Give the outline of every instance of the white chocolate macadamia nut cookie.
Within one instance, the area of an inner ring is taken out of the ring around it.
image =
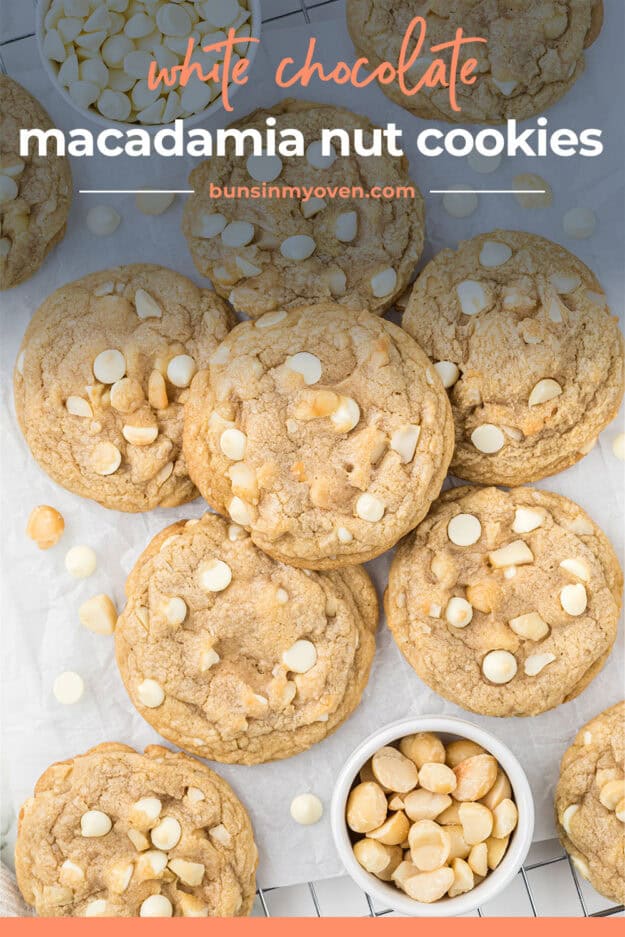
[[[601,894],[619,904],[625,904],[625,702],[620,702],[601,713],[581,728],[562,759],[555,797],[556,821],[560,838],[572,861],[577,872],[591,883]]]
[[[359,566],[312,575],[276,562],[258,550],[244,530],[209,512],[200,521],[182,521],[161,531],[139,558],[127,582],[127,603],[116,627],[116,655],[122,678],[134,705],[161,735],[183,748],[210,759],[229,763],[254,764],[297,754],[332,733],[356,708],[368,679],[375,648],[378,609],[376,593],[366,573]]]
[[[234,320],[223,302],[214,292],[201,289],[183,276],[160,266],[141,264],[100,271],[61,287],[42,304],[30,323],[23,340],[14,375],[16,413],[26,440],[39,465],[61,486],[112,509],[134,512],[181,504],[196,497],[197,491],[188,476],[182,453],[183,406],[194,371],[204,367]]]
[[[423,49],[405,77],[408,90],[416,87],[436,58],[443,58],[449,68],[453,50],[433,53],[430,47],[453,41],[458,29],[462,29],[465,36],[479,37],[486,41],[469,43],[460,51],[459,70],[470,59],[477,59],[477,68],[470,74],[477,79],[469,84],[457,83],[457,110],[452,109],[449,88],[438,85],[434,88],[422,87],[416,94],[404,95],[397,81],[379,86],[394,101],[423,119],[496,124],[512,118],[521,120],[542,113],[558,101],[572,86],[584,70],[584,50],[594,42],[602,28],[603,0],[427,0],[347,0],[347,21],[350,34],[359,55],[368,58],[373,68],[385,61],[397,62],[404,36],[412,20],[418,16],[425,18],[427,31]],[[418,27],[407,50],[410,56],[421,33]]]
[[[43,53],[61,85],[76,105],[110,121],[153,125],[170,123],[205,110],[220,93],[220,81],[204,81],[193,72],[184,87],[165,81],[152,90],[147,81],[153,61],[158,75],[166,68],[170,74],[187,62],[188,42],[194,40],[191,67],[200,67],[205,76],[218,64],[221,77],[225,52],[223,48],[206,52],[204,48],[221,44],[230,28],[235,30],[238,39],[251,36],[251,12],[247,0],[92,0],[52,0],[44,18]],[[232,68],[241,57],[249,55],[249,44],[241,41],[233,54]]]
[[[249,531],[256,545],[278,560],[307,568],[336,568],[371,559],[388,549],[419,522],[440,490],[451,453],[452,439],[451,413],[441,380],[417,344],[397,326],[364,312],[354,312],[332,303],[308,307],[287,314],[283,309],[237,326],[212,357],[209,369],[196,374],[186,409],[183,452],[192,478],[210,505]]]
[[[190,174],[190,185],[195,191],[186,204],[183,228],[198,272],[210,278],[216,290],[239,310],[254,318],[276,309],[334,299],[352,309],[364,308],[381,315],[407,287],[424,246],[424,204],[420,192],[408,175],[407,160],[388,156],[341,156],[337,149],[328,158],[321,155],[321,132],[323,128],[363,129],[365,145],[370,146],[373,127],[367,119],[342,108],[289,99],[266,111],[255,111],[236,126],[264,133],[267,118],[274,119],[276,132],[292,127],[302,133],[306,144],[305,157],[252,155],[205,161]],[[258,187],[263,183],[294,188],[294,197],[209,198],[209,184],[225,187]],[[365,195],[358,198],[307,196],[300,190],[315,187],[360,187]],[[373,186],[411,186],[415,197],[366,198]]]
[[[603,667],[616,637],[623,581],[618,559],[605,535],[579,506],[561,495],[527,488],[511,489],[460,487],[444,493],[418,528],[400,545],[392,565],[385,600],[388,624],[401,650],[422,680],[440,695],[473,712],[495,716],[536,715],[579,695]],[[463,535],[476,527],[479,522],[480,534],[476,540]]]
[[[501,862],[518,821],[518,813],[509,780],[493,756],[471,740],[458,738],[446,745],[432,732],[420,732],[383,747],[363,766],[347,799],[345,820],[352,835],[354,857],[363,868],[383,881],[392,882],[414,900],[431,904],[445,896],[454,897],[470,890]]]
[[[446,383],[454,415],[456,443],[451,469],[458,477],[485,484],[519,485],[560,472],[582,458],[591,449],[599,433],[617,414],[624,390],[624,340],[596,277],[579,259],[555,243],[532,234],[498,230],[461,243],[457,251],[443,250],[424,268],[415,285],[402,324],[447,377]]]
[[[69,161],[64,157],[50,155],[41,157],[34,153],[35,143],[28,157],[20,157],[19,133],[25,127],[47,130],[52,128],[51,119],[38,102],[19,84],[4,74],[0,74],[0,290],[8,289],[29,278],[41,266],[50,250],[64,237],[72,196],[72,181]]]
[[[249,915],[254,898],[257,851],[248,814],[228,784],[204,764],[182,753],[175,753],[153,744],[142,755],[124,744],[103,743],[84,754],[49,767],[36,784],[34,795],[25,802],[20,813],[15,858],[17,881],[23,896],[40,917],[239,916]]]

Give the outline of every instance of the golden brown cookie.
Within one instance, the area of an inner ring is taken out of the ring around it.
[[[620,702],[601,713],[581,728],[563,757],[555,797],[556,820],[560,838],[577,871],[593,885],[600,893],[618,903],[625,904],[625,702]]]
[[[267,118],[274,117],[276,134],[288,127],[302,132],[306,146],[305,157],[242,156],[208,160],[197,167],[189,179],[195,193],[186,204],[183,229],[197,268],[236,309],[255,317],[279,308],[334,299],[353,309],[365,308],[380,315],[408,285],[423,248],[425,220],[422,195],[409,177],[407,159],[387,156],[338,156],[326,159],[320,155],[319,144],[322,128],[363,129],[365,147],[370,145],[373,126],[367,119],[342,108],[288,99],[268,110],[254,112],[235,126],[265,132]],[[259,188],[262,184],[293,187],[292,197],[210,198],[209,186]],[[302,191],[317,186],[327,189],[357,186],[364,194],[352,198],[311,195]],[[389,198],[369,197],[370,189],[386,187],[411,187],[415,194]]]
[[[367,682],[375,648],[378,607],[374,588],[362,567],[312,574],[280,564],[259,551],[244,530],[209,512],[200,520],[182,521],[165,529],[150,543],[137,562],[126,583],[127,602],[116,629],[117,663],[133,704],[161,735],[183,748],[215,761],[253,764],[288,757],[306,749],[335,730],[356,708]]]
[[[366,561],[386,551],[419,522],[440,490],[451,454],[452,440],[451,414],[445,391],[429,360],[408,334],[385,320],[330,303],[286,313],[283,309],[238,325],[213,355],[209,368],[198,373],[193,383],[185,415],[184,452],[191,477],[211,506],[248,530],[257,546],[281,561],[308,568],[334,568]]]
[[[201,289],[185,277],[163,267],[140,264],[99,271],[58,289],[39,308],[26,331],[16,365],[14,380],[17,415],[28,445],[42,468],[58,483],[69,490],[114,509],[133,512],[180,504],[196,498],[197,492],[188,476],[181,450],[183,409],[192,375],[204,366],[234,320],[223,301],[211,291]]]
[[[431,46],[454,41],[457,29],[461,28],[465,36],[482,37],[487,43],[470,43],[461,50],[459,68],[470,58],[478,59],[477,81],[469,86],[458,81],[457,96],[459,111],[452,108],[447,87],[422,88],[414,95],[404,95],[397,82],[379,86],[394,101],[424,119],[497,124],[512,118],[522,120],[545,111],[566,94],[584,70],[584,50],[594,42],[600,32],[603,18],[603,0],[398,0],[347,0],[347,24],[357,52],[377,68],[383,60],[398,63],[401,44],[414,17],[425,17],[427,31],[423,51],[405,77],[409,90],[418,85],[435,58],[442,57],[449,67],[452,49],[431,53]],[[414,38],[407,50],[412,54],[416,46]],[[418,38],[421,32],[417,29],[412,35]]]
[[[36,784],[34,795],[21,808],[15,858],[17,879],[24,898],[40,916],[185,917],[242,916],[250,913],[254,897],[257,851],[248,814],[228,784],[204,764],[182,753],[175,753],[153,744],[142,755],[124,744],[104,743],[77,757],[50,766]]]
[[[504,491],[494,488],[459,487],[444,493],[418,528],[400,545],[392,565],[385,600],[388,624],[403,654],[423,681],[442,696],[471,711],[492,716],[535,715],[575,698],[599,672],[609,655],[616,636],[623,580],[617,557],[605,535],[577,504],[554,493],[525,488]]]
[[[72,181],[69,163],[66,157],[36,155],[34,142],[28,157],[20,157],[19,132],[23,128],[51,129],[53,125],[50,118],[38,102],[19,84],[7,76],[0,73],[0,290],[7,289],[29,278],[40,267],[48,253],[64,237],[72,196]]]
[[[471,481],[489,484],[518,485],[557,473],[578,461],[591,449],[600,431],[616,416],[624,392],[623,338],[597,278],[578,258],[553,242],[526,232],[496,230],[461,243],[457,251],[443,250],[424,268],[415,285],[402,324],[433,360],[449,392],[455,423],[456,444],[451,469],[454,474]]]

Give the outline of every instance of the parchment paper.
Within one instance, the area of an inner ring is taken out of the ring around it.
[[[179,517],[199,516],[205,508],[201,500],[185,507],[136,516],[112,512],[64,491],[46,477],[30,456],[17,428],[12,402],[11,371],[21,336],[33,311],[56,287],[89,271],[124,262],[160,262],[198,280],[180,230],[181,199],[162,218],[147,218],[137,212],[132,197],[96,197],[98,202],[109,201],[123,214],[122,224],[113,238],[97,239],[86,228],[86,213],[94,197],[76,195],[66,238],[35,277],[16,289],[0,294],[2,325],[1,389],[2,437],[1,453],[3,520],[2,549],[2,810],[3,858],[11,860],[18,809],[48,764],[110,739],[140,747],[157,740],[157,735],[133,710],[116,670],[112,639],[89,633],[78,624],[77,608],[87,597],[104,590],[122,606],[124,577],[151,536]],[[608,24],[588,56],[589,68],[566,98],[548,113],[551,128],[601,126],[606,135],[607,153],[597,159],[507,159],[493,176],[477,176],[461,158],[417,159],[410,142],[425,124],[392,104],[374,87],[364,90],[315,85],[299,96],[342,104],[383,124],[393,119],[404,129],[411,170],[427,199],[427,257],[471,234],[500,226],[530,230],[566,244],[599,274],[615,313],[623,313],[622,122],[616,92],[623,69],[619,44],[625,8],[616,0],[607,3]],[[536,839],[553,836],[552,795],[561,755],[579,725],[623,696],[623,629],[608,664],[578,700],[536,718],[502,720],[470,716],[428,690],[402,658],[382,622],[372,675],[359,710],[334,736],[305,753],[284,762],[254,767],[218,767],[251,811],[260,850],[259,883],[263,886],[283,885],[340,874],[327,815],[316,827],[300,828],[289,817],[289,804],[295,793],[314,790],[328,807],[334,778],[349,752],[377,727],[412,713],[446,713],[464,716],[494,732],[515,751],[528,772],[537,806]],[[597,446],[580,464],[540,485],[578,500],[604,529],[623,555],[623,465],[613,456],[610,443],[623,426],[614,424],[603,433]],[[315,34],[325,62],[354,57],[342,19],[306,27],[267,29],[254,68],[254,80],[236,96],[236,116],[279,99],[271,67],[287,52],[301,61],[310,35]],[[191,160],[74,159],[74,187],[186,187]],[[554,206],[542,211],[524,211],[512,197],[482,196],[477,213],[460,222],[445,214],[440,197],[427,195],[429,189],[460,185],[503,189],[522,171],[539,171],[554,187]],[[4,48],[7,71],[37,95],[63,129],[80,126],[80,118],[47,82],[32,38]],[[23,534],[28,514],[37,503],[53,503],[64,515],[67,529],[59,546],[43,554]],[[577,204],[592,206],[600,218],[596,235],[589,241],[567,242],[560,225],[564,211]],[[97,574],[85,581],[73,582],[62,566],[66,550],[77,542],[93,545],[99,559]],[[88,688],[81,703],[66,708],[56,702],[51,689],[54,678],[63,670],[76,670],[84,676]],[[392,555],[388,554],[368,565],[381,593]]]

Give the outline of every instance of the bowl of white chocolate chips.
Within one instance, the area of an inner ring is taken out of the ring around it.
[[[44,67],[66,101],[82,114],[104,126],[159,128],[182,118],[189,125],[196,124],[222,108],[220,81],[203,81],[194,73],[183,88],[177,81],[169,87],[163,82],[151,91],[147,80],[151,62],[156,61],[158,75],[163,68],[170,72],[185,61],[190,37],[196,41],[190,62],[198,62],[205,76],[218,64],[221,82],[224,50],[204,52],[203,47],[216,45],[226,39],[229,29],[234,29],[237,37],[260,37],[261,23],[260,0],[97,0],[39,0],[37,11],[37,39]],[[258,43],[240,43],[235,46],[228,74],[240,58],[246,57],[250,63],[244,75],[249,76]],[[231,99],[241,85],[230,82],[228,94]]]
[[[454,916],[470,912],[502,891],[519,871],[531,845],[534,825],[534,806],[528,779],[513,753],[492,734],[472,724],[453,717],[423,716],[396,722],[374,733],[353,752],[341,771],[334,790],[331,815],[335,844],[348,874],[380,905],[415,917]]]

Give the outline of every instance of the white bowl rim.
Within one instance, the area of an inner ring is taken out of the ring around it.
[[[387,907],[407,915],[418,917],[449,917],[465,914],[488,902],[507,887],[522,866],[532,842],[534,827],[534,805],[530,786],[523,768],[509,748],[490,732],[472,723],[457,717],[433,715],[411,717],[389,724],[374,732],[355,749],[346,761],[336,781],[331,801],[331,825],[336,848],[347,872],[366,893],[375,897]],[[446,898],[432,904],[420,903],[408,897],[393,885],[379,880],[362,868],[354,856],[345,818],[346,800],[357,773],[365,762],[381,747],[406,735],[427,731],[466,738],[479,744],[495,757],[509,778],[519,813],[519,823],[511,838],[507,851],[499,866],[471,891],[452,898]]]
[[[43,66],[53,85],[66,102],[79,114],[103,128],[113,128],[121,130],[142,129],[154,134],[165,128],[174,126],[172,124],[147,124],[118,121],[104,117],[93,109],[80,107],[58,80],[58,76],[43,50],[44,28],[44,19],[53,0],[36,0],[36,41]],[[185,127],[193,127],[222,110],[231,120],[235,117],[224,109],[220,94],[203,110],[184,119]],[[262,28],[262,17],[261,0],[247,0],[251,13],[251,32],[254,37],[260,39]],[[251,77],[254,60],[260,43],[252,43],[247,57],[250,63],[247,74]],[[230,84],[229,93],[231,103],[244,85]]]

